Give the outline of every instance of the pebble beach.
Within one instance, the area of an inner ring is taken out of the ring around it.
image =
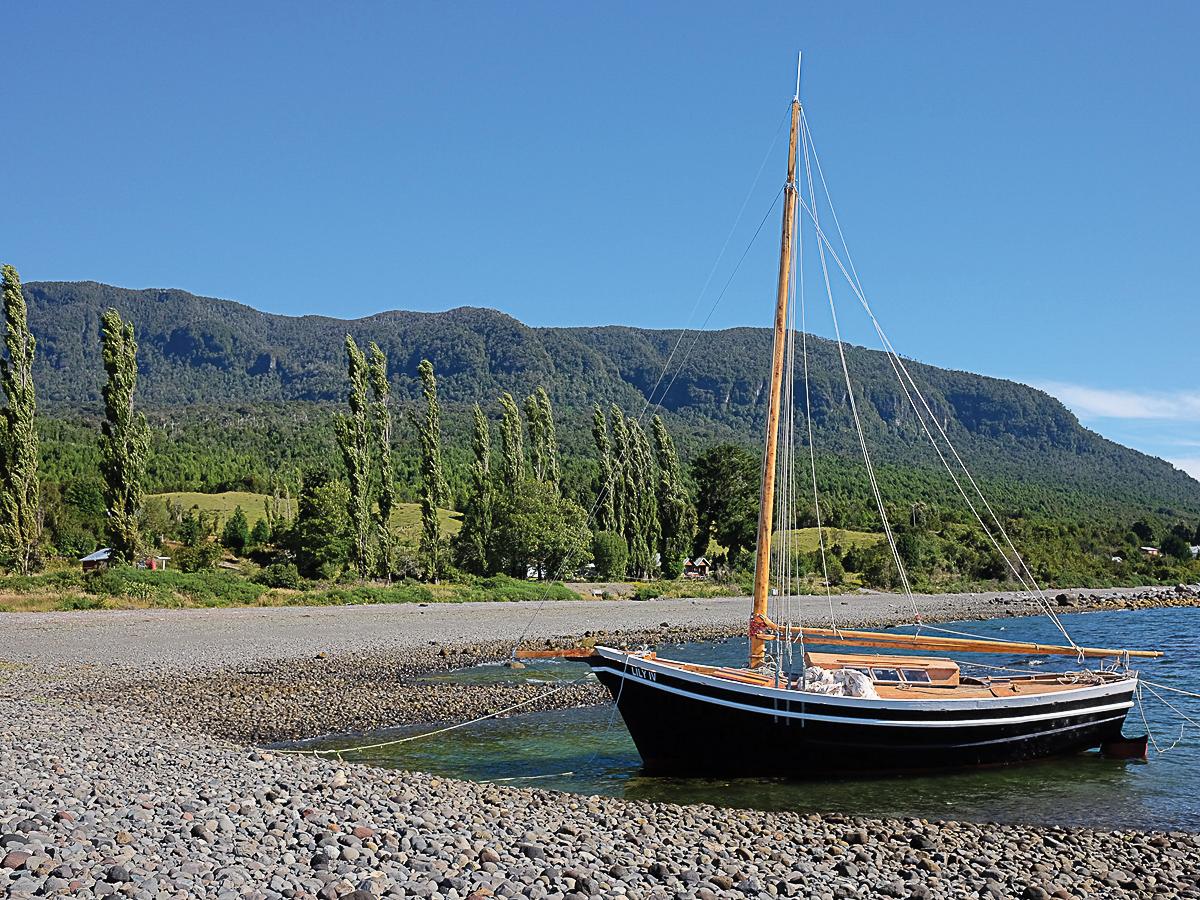
[[[469,898],[740,897],[1200,897],[1200,834],[816,816],[636,802],[453,780],[271,750],[272,743],[414,723],[459,721],[531,699],[524,710],[607,701],[591,681],[545,696],[545,686],[516,683],[463,686],[424,680],[423,675],[507,657],[518,639],[526,646],[567,645],[581,637],[628,645],[714,638],[744,633],[745,600],[606,601],[8,614],[0,617],[0,896],[294,898],[375,897]],[[841,625],[885,625],[911,621],[911,607],[892,596],[853,594],[805,601],[804,615],[817,619],[832,603]],[[919,599],[925,620],[1023,615],[1037,610],[1032,598],[1009,594],[962,594]],[[1196,604],[1200,590],[1181,588],[1066,592],[1052,602],[1074,610]]]

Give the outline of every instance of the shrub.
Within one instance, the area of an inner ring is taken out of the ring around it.
[[[70,611],[91,610],[104,608],[106,602],[104,598],[100,597],[93,597],[82,595],[69,595],[62,598],[59,602],[57,607],[59,610]]]
[[[663,592],[661,585],[654,583],[649,583],[638,585],[633,596],[633,600],[643,601],[655,599],[661,597]]]
[[[414,585],[403,585],[381,586],[360,585],[349,588],[335,588],[305,595],[304,600],[308,603],[323,605],[340,605],[418,602],[434,602],[434,596],[428,587]]]
[[[289,562],[274,562],[255,575],[253,581],[271,588],[299,589],[304,585],[296,564]]]
[[[628,549],[625,539],[616,533],[605,531],[600,531],[593,534],[592,547],[593,558],[599,578],[606,581],[624,578],[628,557]]]
[[[189,546],[180,549],[177,553],[174,560],[177,568],[184,573],[193,573],[212,569],[221,557],[221,549],[217,544],[210,542],[203,542],[195,547]]]
[[[250,542],[251,534],[247,519],[240,505],[238,505],[225,525],[221,537],[221,543],[237,555],[241,556]]]

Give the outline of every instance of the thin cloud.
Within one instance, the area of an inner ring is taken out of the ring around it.
[[[1191,391],[1168,393],[1156,393],[1095,388],[1062,382],[1044,382],[1035,386],[1057,397],[1079,416],[1087,418],[1171,420],[1180,421],[1200,421],[1200,391]]]

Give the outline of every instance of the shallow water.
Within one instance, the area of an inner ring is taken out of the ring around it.
[[[1200,830],[1200,797],[1195,788],[1200,770],[1200,731],[1188,725],[1181,741],[1165,754],[1150,750],[1150,762],[1104,760],[1097,754],[991,770],[919,777],[802,782],[767,779],[667,779],[641,775],[638,754],[614,706],[528,714],[484,722],[433,737],[354,755],[364,762],[470,779],[645,800],[706,803],[759,809],[1057,824]],[[1200,608],[1080,613],[1061,616],[1072,636],[1080,644],[1155,648],[1167,651],[1167,658],[1139,664],[1144,680],[1195,691],[1200,687]],[[518,679],[549,683],[576,678],[587,669],[578,663],[547,660],[518,671],[498,666],[480,666],[436,677],[440,680],[467,682]],[[1061,637],[1047,617],[958,622],[943,627],[985,636],[1052,642]],[[663,655],[707,663],[738,664],[745,659],[746,641],[742,639],[659,648]],[[1181,717],[1146,691],[1143,707],[1150,732],[1164,750],[1181,738]],[[979,663],[1048,670],[1073,667],[1074,659],[972,656]],[[430,729],[422,725],[324,744],[364,744]],[[1158,691],[1184,714],[1200,723],[1200,700]],[[1147,730],[1137,705],[1126,719],[1125,734],[1139,734]]]

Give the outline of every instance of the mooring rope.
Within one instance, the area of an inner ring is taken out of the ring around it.
[[[572,681],[563,683],[547,691],[501,709],[476,718],[447,726],[431,731],[367,745],[336,748],[295,748],[271,750],[270,752],[297,755],[334,755],[340,757],[347,753],[368,751],[409,742],[438,735],[481,722],[527,706],[581,682],[590,676],[590,672]]]

